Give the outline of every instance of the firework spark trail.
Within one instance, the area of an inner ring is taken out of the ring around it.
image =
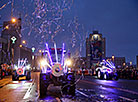
[[[0,10],[2,10],[5,6],[10,4],[12,2],[10,1],[4,4],[4,5],[0,7]]]
[[[82,51],[82,47],[83,49],[85,45],[86,33],[84,30],[83,26],[79,23],[79,21],[77,17],[75,17],[72,19],[66,19],[65,15],[64,17],[64,12],[66,12],[70,10],[74,2],[73,0],[52,0],[48,1],[42,0],[32,0],[28,1],[24,0],[19,0],[23,2],[21,2],[22,8],[21,13],[22,11],[22,34],[24,34],[23,36],[27,36],[28,38],[32,36],[38,44],[39,46],[43,46],[45,42],[49,41],[48,40],[51,42],[55,42],[55,38],[56,40],[59,35],[61,39],[61,41],[65,41],[66,44],[71,47],[77,51],[78,50],[80,54]],[[16,13],[20,11],[18,11],[19,6],[17,7],[13,7],[16,9]],[[41,38],[41,42],[39,39],[37,38]],[[28,34],[26,34],[24,33],[28,32]],[[32,7],[30,10],[30,6]],[[17,3],[15,2],[14,2],[15,4]]]

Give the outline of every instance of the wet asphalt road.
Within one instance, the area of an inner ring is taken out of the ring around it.
[[[10,76],[1,80],[0,81],[0,102],[61,102],[103,102],[137,102],[138,100],[138,80],[131,80],[119,79],[118,81],[106,80],[101,80],[94,78],[96,77],[89,76],[85,76],[85,78],[84,78],[81,76],[77,76],[76,95],[77,96],[73,97],[61,95],[60,88],[61,87],[55,87],[51,86],[49,87],[48,96],[42,99],[39,98],[39,72],[33,72],[32,75],[32,80],[28,81],[23,80],[17,81],[12,81]]]
[[[107,102],[105,101],[109,102],[111,101],[118,102],[122,101],[125,102],[137,102],[138,100],[138,86],[137,88],[138,84],[138,80],[125,80],[119,79],[118,81],[106,80],[100,80],[93,78],[95,77],[86,76],[84,79],[79,81],[78,86],[79,91],[83,92],[84,94],[85,92],[85,96],[89,98],[90,101],[100,101]]]

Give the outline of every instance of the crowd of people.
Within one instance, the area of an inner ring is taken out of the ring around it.
[[[134,68],[118,68],[116,69],[117,73],[119,79],[127,79],[138,80],[138,69]],[[95,76],[96,74],[95,69],[88,69],[90,70],[86,69],[85,70],[83,69],[79,70],[77,70],[76,73],[77,75],[81,75],[85,76],[86,75],[90,75]]]
[[[134,68],[128,68],[120,69],[122,68],[118,69],[117,68],[118,77],[121,79],[138,79],[138,69]]]

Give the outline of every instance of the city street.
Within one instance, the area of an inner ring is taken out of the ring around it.
[[[138,28],[138,4],[137,0],[0,0],[0,102],[138,102],[138,34],[137,36]]]
[[[32,102],[36,101],[37,102],[96,102],[97,101],[102,102],[100,101],[107,102],[111,101],[116,102],[120,101],[127,102],[137,102],[138,100],[138,89],[137,84],[138,86],[138,82],[137,80],[133,80],[119,79],[118,81],[106,80],[99,80],[92,76],[85,76],[84,78],[81,76],[76,76],[77,85],[76,86],[76,96],[74,97],[62,95],[61,96],[60,87],[56,87],[51,85],[48,87],[48,94],[45,98],[41,99],[39,97],[39,72],[32,72],[32,79],[29,81],[23,80],[25,79],[20,79],[20,81],[13,81],[11,80],[11,76],[7,76],[4,79],[0,80],[0,102],[23,102],[27,101]]]
[[[6,76],[4,79],[0,80],[0,102],[24,102],[29,96],[29,100],[30,98],[32,101],[37,98],[32,95],[36,94],[34,85],[32,80],[28,81],[23,80],[25,79],[21,79],[18,81],[12,81],[12,77],[10,76]]]

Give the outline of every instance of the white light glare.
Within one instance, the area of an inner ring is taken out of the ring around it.
[[[46,66],[47,64],[46,60],[41,60],[40,64],[43,66]]]
[[[30,65],[28,65],[25,67],[29,70],[30,69]]]
[[[14,68],[16,70],[19,68],[15,65]]]
[[[66,63],[66,65],[70,66],[72,64],[71,60],[67,60]]]

